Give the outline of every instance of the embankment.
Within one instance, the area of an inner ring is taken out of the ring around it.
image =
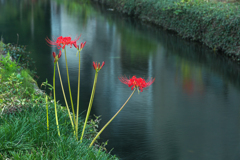
[[[202,1],[189,1],[175,2],[167,0],[94,0],[93,1],[108,5],[112,8],[124,14],[137,18],[141,19],[143,21],[149,22],[162,27],[165,29],[174,31],[183,38],[195,41],[198,41],[202,43],[216,51],[220,51],[232,59],[236,61],[240,61],[240,27],[240,8],[238,3],[223,3],[221,2],[217,3],[213,3]]]

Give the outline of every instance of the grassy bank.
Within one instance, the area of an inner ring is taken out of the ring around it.
[[[60,129],[62,134],[60,138],[57,132],[54,111],[54,103],[51,97],[48,96],[49,118],[49,131],[47,131],[46,108],[45,94],[41,92],[37,92],[34,88],[33,80],[30,75],[29,77],[30,71],[25,68],[10,60],[10,55],[4,58],[0,54],[0,132],[0,159],[13,159],[15,160],[20,159],[70,159],[68,160],[77,159],[100,159],[102,160],[117,159],[116,157],[111,155],[105,151],[105,144],[89,148],[89,145],[96,134],[99,121],[99,119],[89,121],[86,128],[83,143],[78,142],[72,134],[72,129],[66,109],[57,104]],[[79,121],[79,131],[80,133],[84,123],[81,118]],[[3,51],[3,46],[0,50]]]
[[[201,42],[214,50],[225,51],[223,52],[234,60],[240,61],[240,31],[239,27],[240,23],[240,7],[239,3],[215,2],[208,2],[201,0],[197,0],[193,1],[189,0],[180,1],[158,0],[93,0],[95,1],[110,5],[112,7],[118,11],[125,14],[139,18],[144,21],[150,22],[155,24],[161,26],[166,29],[175,31],[184,38]]]

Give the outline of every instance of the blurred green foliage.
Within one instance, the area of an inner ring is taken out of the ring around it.
[[[18,66],[16,62],[11,60],[9,52],[8,53],[6,57],[1,56],[0,59],[0,82],[1,86],[0,91],[0,108],[2,108],[8,106],[17,106],[21,104],[24,99],[31,97],[31,94],[35,93],[34,92],[34,90],[33,81],[29,74],[29,70],[23,69],[22,70],[20,66]]]
[[[8,52],[13,59],[18,63],[21,68],[30,69],[32,70],[32,73],[35,73],[34,68],[35,70],[34,66],[34,62],[35,63],[31,57],[30,56],[30,52],[27,52],[26,50],[26,46],[22,45],[14,45],[10,43],[6,44],[3,43],[2,48],[3,46],[3,54]]]
[[[127,28],[123,28],[125,29],[121,30],[122,45],[126,47],[126,51],[130,54],[131,59],[141,58],[146,59],[148,59],[150,53],[156,53],[157,45],[157,43],[148,38],[143,36],[143,34],[139,33],[140,31],[127,30]]]
[[[239,45],[240,38],[239,36],[240,32],[239,28],[240,22],[238,15],[240,15],[239,4],[240,3],[214,2],[202,0],[178,0],[180,1],[170,0],[98,0],[108,4],[115,8],[119,11],[128,15],[136,17],[141,19],[161,26],[169,30],[175,31],[181,36],[187,39],[200,41],[209,47],[215,50],[222,50],[224,51],[235,60],[240,61],[240,50]]]

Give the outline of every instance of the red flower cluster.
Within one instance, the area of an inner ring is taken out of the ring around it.
[[[78,49],[79,50],[82,50],[86,43],[86,41],[83,43],[81,43],[80,48],[81,49],[79,49],[79,45],[75,44],[74,43],[74,47]]]
[[[84,45],[85,47],[86,42],[86,40],[83,44],[82,42],[81,45],[80,49],[83,49]]]
[[[105,62],[103,60],[101,67],[100,64],[101,63],[93,62],[93,66],[96,71],[99,71],[101,68],[102,70],[102,68],[105,64]]]
[[[76,44],[80,37],[81,36],[74,38],[76,39],[72,40],[71,37],[63,37],[61,36],[56,39],[58,40],[54,40],[54,38],[52,42],[47,36],[46,40],[48,44],[55,46],[57,46],[58,49],[63,48],[61,49],[65,49],[65,47],[66,45],[70,45],[71,48],[73,44],[77,49],[76,45],[77,47],[77,44]]]
[[[60,49],[58,56],[57,57],[55,52],[52,53],[54,59],[54,63],[58,61],[58,60],[61,56],[62,54]]]
[[[127,85],[129,86],[127,87],[131,87],[132,91],[136,86],[140,91],[141,93],[143,90],[143,88],[145,88],[151,85],[155,80],[155,78],[147,80],[147,81],[146,83],[145,79],[141,78],[136,78],[136,76],[134,76],[130,79],[129,79],[125,77],[120,77],[119,80],[123,83]]]

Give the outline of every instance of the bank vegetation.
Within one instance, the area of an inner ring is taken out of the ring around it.
[[[97,133],[98,124],[100,120],[97,118],[88,122],[86,127],[84,139],[82,143],[76,140],[72,134],[72,129],[66,109],[57,103],[60,129],[63,136],[59,137],[56,129],[54,111],[54,102],[51,96],[46,95],[43,91],[37,89],[36,84],[32,77],[34,72],[28,69],[31,60],[25,50],[24,46],[5,44],[0,41],[0,120],[0,159],[28,160],[37,159],[70,159],[68,160],[77,159],[99,159],[103,160],[118,159],[116,156],[110,155],[110,153],[106,151],[105,147],[106,143],[101,144],[97,144],[93,147],[89,148],[89,145]],[[49,130],[47,130],[46,107],[46,96],[48,100]],[[84,121],[80,118],[79,123],[80,132],[83,127]],[[22,61],[30,62],[28,63],[19,63]]]
[[[167,30],[171,30],[174,31],[183,38],[195,41],[198,41],[213,49],[215,51],[220,51],[234,60],[240,61],[240,15],[240,6],[238,1],[230,1],[214,2],[206,0],[183,0],[179,1],[173,0],[92,0],[98,2],[109,5],[112,8],[124,14],[141,19],[143,21],[149,22],[160,26]]]

